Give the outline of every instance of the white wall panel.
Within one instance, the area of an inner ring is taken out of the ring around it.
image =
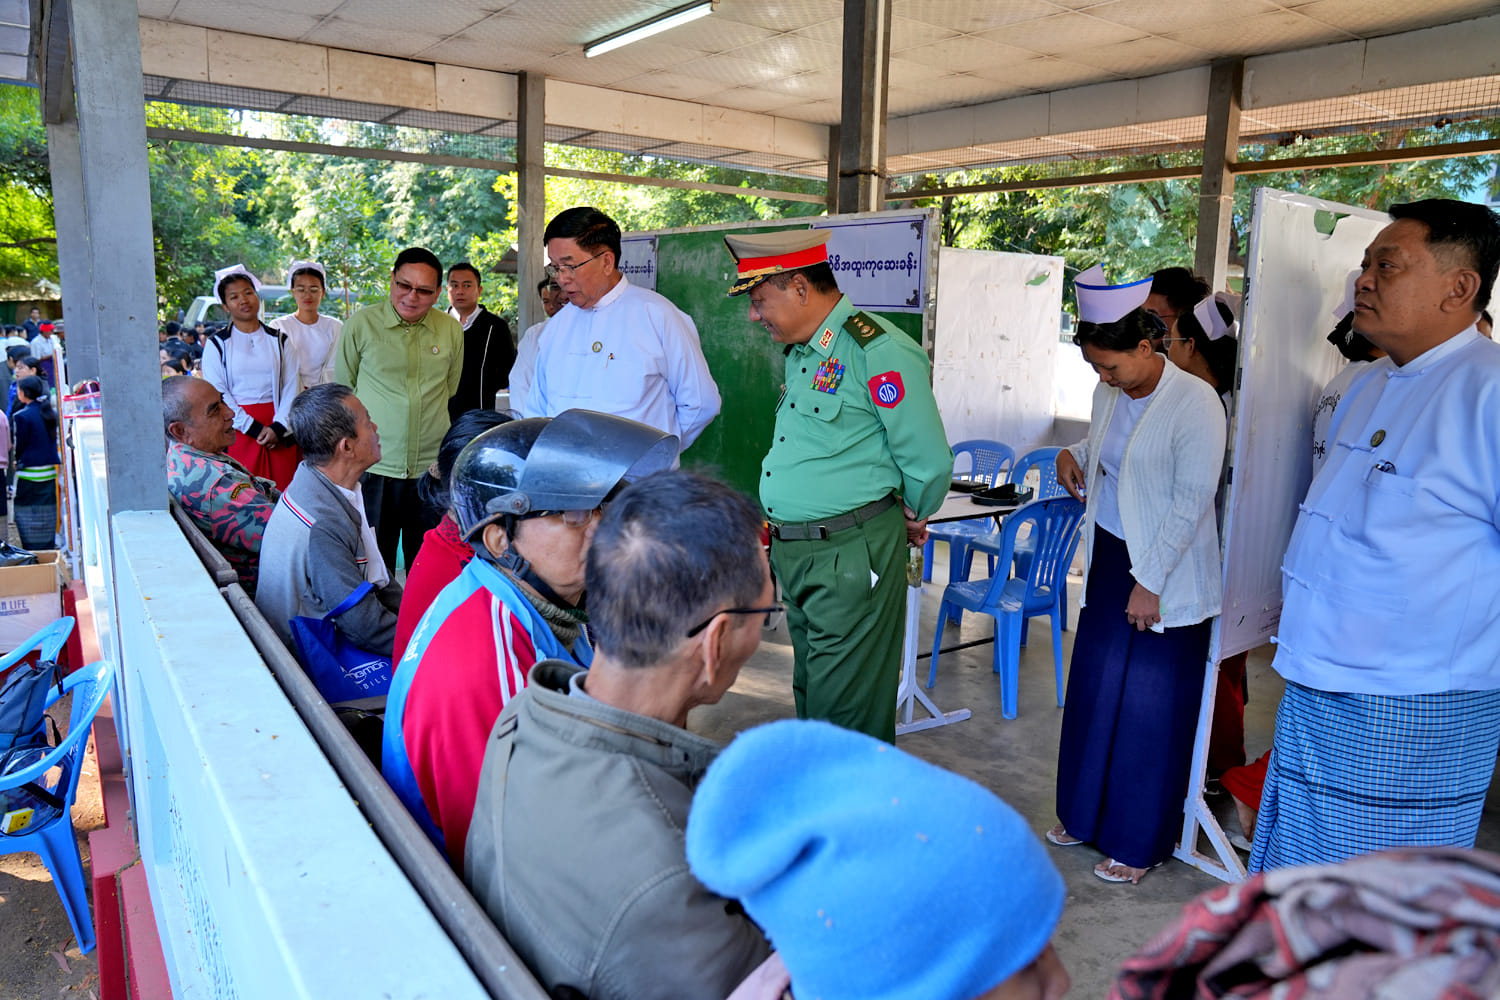
[[[1261,188],[1256,193],[1240,350],[1241,371],[1231,438],[1231,476],[1224,516],[1224,599],[1217,637],[1217,660],[1262,645],[1276,631],[1282,604],[1281,561],[1311,476],[1312,413],[1321,389],[1342,365],[1341,357],[1324,339],[1335,323],[1334,312],[1343,297],[1349,271],[1358,265],[1367,244],[1389,221],[1382,213]],[[1319,212],[1341,216],[1328,236],[1317,228]]]
[[[994,439],[1015,447],[1018,456],[1048,440],[1053,424],[1054,369],[1057,356],[1064,262],[1058,257],[945,248],[939,250],[934,349],[934,392],[950,443],[972,438]]]

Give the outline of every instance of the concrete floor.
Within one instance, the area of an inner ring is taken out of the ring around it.
[[[1039,837],[1055,822],[1056,757],[1062,713],[1055,700],[1050,627],[1039,617],[1021,654],[1018,719],[1002,719],[998,678],[992,673],[990,644],[941,656],[937,683],[930,694],[942,711],[968,707],[974,715],[966,721],[897,738],[898,747],[966,776],[995,791],[1027,818]],[[1067,903],[1054,943],[1074,982],[1070,997],[1103,998],[1119,964],[1179,913],[1183,903],[1222,883],[1174,859],[1145,877],[1139,885],[1115,885],[1094,878],[1091,869],[1103,856],[1088,845],[1048,851],[1067,883]],[[792,650],[784,628],[766,632],[763,644],[720,705],[695,709],[689,727],[723,743],[748,727],[794,715],[791,696]],[[1251,652],[1247,668],[1250,701],[1246,709],[1246,749],[1251,760],[1270,746],[1283,681],[1270,668],[1273,646]],[[920,651],[929,649],[943,585],[936,582],[924,586]],[[1500,797],[1493,786],[1478,843],[1484,849],[1500,851]],[[944,645],[993,635],[992,619],[966,614],[961,631],[949,626]],[[1217,809],[1228,832],[1239,828],[1227,797]],[[945,546],[938,546],[935,580],[946,580]],[[1065,680],[1075,633],[1063,634]],[[1080,587],[1076,579],[1069,587],[1074,620]],[[928,660],[918,660],[919,681],[925,682]]]
[[[1037,619],[1021,663],[1018,719],[1002,719],[997,678],[990,672],[990,645],[943,655],[932,697],[943,711],[969,707],[974,716],[967,721],[898,738],[900,748],[979,781],[1024,814],[1039,836],[1056,821],[1053,810],[1057,744],[1062,713],[1054,698],[1050,633],[1045,619]],[[1176,915],[1183,903],[1218,884],[1213,878],[1172,860],[1135,886],[1106,884],[1092,877],[1091,868],[1102,856],[1088,846],[1048,850],[1068,885],[1067,905],[1054,941],[1073,979],[1072,998],[1104,998],[1116,966]],[[0,1000],[41,1000],[45,997],[97,995],[98,977],[94,955],[80,956],[48,874],[34,855],[0,856]],[[793,715],[791,692],[792,655],[784,627],[765,634],[763,645],[720,704],[694,710],[689,726],[722,743],[740,730]],[[1252,759],[1269,746],[1282,683],[1270,667],[1271,647],[1252,652],[1248,666],[1251,701],[1246,710],[1247,750]],[[86,832],[103,824],[92,752],[88,755],[74,816],[86,865],[88,860]],[[1492,786],[1477,845],[1500,853],[1500,793]],[[929,649],[941,583],[925,585],[920,649]],[[992,635],[988,618],[966,616],[962,631],[949,627],[945,645]],[[937,546],[936,579],[946,580],[945,546]],[[1073,632],[1063,633],[1064,669],[1071,658]],[[1079,586],[1069,587],[1075,619]],[[919,661],[919,677],[925,679],[926,659]],[[65,727],[67,708],[58,707]]]

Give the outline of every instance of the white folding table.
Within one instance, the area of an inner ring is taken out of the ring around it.
[[[967,720],[972,715],[969,709],[959,709],[944,713],[935,704],[916,680],[922,587],[921,549],[914,549],[907,566],[908,588],[901,682],[898,691],[898,717],[896,729],[897,736]],[[938,511],[928,518],[928,525],[985,517],[998,519],[1016,508],[978,505],[968,493],[950,492]],[[927,718],[916,719],[913,714],[918,703],[928,714]],[[964,645],[978,645],[991,640],[978,640]]]

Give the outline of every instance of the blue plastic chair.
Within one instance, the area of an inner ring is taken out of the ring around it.
[[[71,617],[61,617],[30,636],[23,644],[14,650],[0,657],[0,673],[19,662],[33,651],[40,650],[42,660],[56,661],[75,626],[75,619]]]
[[[75,625],[75,618],[64,616],[50,623],[26,639],[20,646],[0,657],[0,675],[35,651],[40,651],[40,661],[56,661],[67,641]],[[41,725],[45,726],[45,719]]]
[[[71,815],[82,767],[82,756],[95,717],[113,684],[113,667],[103,660],[74,672],[64,681],[61,695],[54,690],[49,697],[49,706],[64,694],[73,694],[68,735],[40,759],[20,769],[0,776],[0,794],[33,782],[63,802],[60,812],[11,835],[0,834],[0,855],[21,852],[37,852],[51,874],[82,953],[87,954],[96,946],[83,869]],[[66,770],[61,776],[48,777],[48,772],[60,766]]]
[[[1017,461],[1013,467],[1010,481],[1018,486],[1023,485],[1028,473],[1033,469],[1038,470],[1039,477],[1034,500],[1067,495],[1066,489],[1057,481],[1056,463],[1060,448],[1047,447],[1033,450]],[[999,532],[995,532],[970,541],[970,559],[977,552],[983,552],[988,556],[990,575],[994,575],[1000,540]],[[1014,575],[1024,577],[1028,575],[1030,563],[1035,551],[1033,539],[1029,535],[1017,539],[1014,551]],[[1065,589],[1061,594],[1061,626],[1064,631],[1068,628],[1067,594]],[[970,567],[964,566],[964,579],[968,578]],[[1026,639],[1026,627],[1023,623],[1022,644]]]
[[[968,551],[970,540],[992,531],[992,522],[988,517],[933,525],[929,529],[929,537],[923,549],[923,581],[931,581],[931,570],[935,541],[945,541],[949,546],[949,583],[962,579],[957,569],[968,564]],[[999,442],[981,439],[961,441],[951,447],[956,461],[964,455],[970,455],[971,467],[968,474],[975,479],[981,479],[990,487],[1003,481],[1003,477],[1015,460],[1014,449]]]
[[[938,615],[927,688],[934,686],[945,620],[950,614],[963,609],[988,614],[995,618],[996,630],[993,654],[993,670],[1001,675],[1002,713],[1006,719],[1016,719],[1020,647],[1023,643],[1022,626],[1031,616],[1046,615],[1051,619],[1057,700],[1060,708],[1063,702],[1060,595],[1066,588],[1067,572],[1078,541],[1078,527],[1084,513],[1084,504],[1068,496],[1031,501],[1006,517],[1000,535],[999,566],[1010,566],[1020,527],[1029,524],[1037,546],[1026,577],[1008,577],[997,574],[985,580],[950,583],[945,589]]]

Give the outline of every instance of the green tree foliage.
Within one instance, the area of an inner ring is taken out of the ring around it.
[[[1061,255],[1072,271],[1103,260],[1112,277],[1136,277],[1170,265],[1193,266],[1199,191],[1197,180],[1170,180],[950,196],[921,201],[922,205],[941,205],[945,245]],[[1343,203],[1381,209],[1395,202],[1431,197],[1467,198],[1495,173],[1500,157],[1480,156],[1329,169],[1243,174],[1236,178],[1230,252],[1231,264],[1245,263],[1256,188],[1266,186]],[[1500,119],[1440,128],[1407,129],[1310,139],[1291,137],[1283,144],[1242,148],[1242,162],[1405,148],[1500,135]],[[957,186],[1035,180],[1044,168],[1033,165],[921,177],[915,187]],[[1193,165],[1193,154],[1175,153],[1068,165],[1077,174]]]
[[[168,141],[150,141],[149,161],[158,297],[169,317],[197,296],[211,293],[213,271],[239,262],[262,277],[275,275],[281,253],[274,236],[264,228],[267,220],[253,195],[267,180],[263,154],[259,150]],[[229,130],[235,112],[158,103],[147,106],[147,123],[151,126],[208,132]]]
[[[625,232],[676,228],[715,223],[800,217],[821,214],[822,204],[671,187],[625,184],[565,176],[547,177],[544,215],[549,218],[570,207],[591,205],[613,218]],[[765,176],[752,172],[572,146],[548,145],[547,166],[559,169],[674,179],[743,188],[774,186],[789,191],[822,193],[819,181],[777,177],[773,186]],[[470,239],[470,258],[482,267],[494,266],[516,243],[516,174],[500,174],[494,187],[510,204],[504,226]],[[517,293],[513,284],[508,284],[499,300],[507,311],[513,311]]]
[[[513,313],[518,295],[513,278],[494,271],[516,240],[516,175],[483,169],[153,140],[150,161],[157,276],[164,316],[209,290],[213,270],[237,261],[278,284],[292,258],[312,257],[328,266],[333,290],[348,289],[348,301],[335,312],[384,297],[390,261],[401,246],[426,245],[447,265],[467,258],[485,274],[485,303],[498,312]],[[1198,203],[1196,179],[1113,185],[1057,187],[935,197],[915,204],[941,206],[943,245],[1061,255],[1074,270],[1105,259],[1113,276],[1130,277],[1172,264],[1192,265]],[[0,85],[0,283],[56,278],[56,255],[45,139],[34,89]],[[1496,156],[1334,169],[1241,175],[1235,187],[1231,261],[1244,262],[1255,188],[1263,185],[1380,209],[1391,202],[1429,196],[1468,197],[1495,173]],[[552,175],[546,185],[546,215],[589,203],[613,216],[627,232],[820,214],[820,203]],[[192,131],[269,136],[296,141],[401,150],[472,159],[511,159],[515,152],[508,140],[400,126],[154,104],[146,106],[149,125]],[[820,194],[821,180],[776,178],[741,170],[561,145],[547,146],[548,166],[559,170],[666,178],[744,188],[771,186]],[[1500,135],[1500,121],[1490,120],[1310,139],[1294,135],[1277,144],[1242,149],[1240,158],[1258,160],[1409,147]],[[1058,164],[963,171],[916,179],[918,189],[1007,181],[1025,183],[1056,176]],[[1077,174],[1195,164],[1196,151],[1067,164]]]
[[[32,287],[38,279],[57,280],[56,236],[53,221],[50,176],[45,144],[45,129],[40,120],[36,90],[17,86],[0,86],[0,287]]]

